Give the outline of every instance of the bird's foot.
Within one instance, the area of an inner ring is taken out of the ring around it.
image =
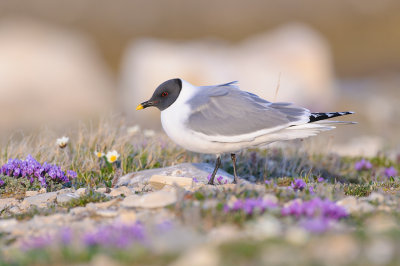
[[[214,181],[210,179],[208,182],[209,185],[214,185]]]

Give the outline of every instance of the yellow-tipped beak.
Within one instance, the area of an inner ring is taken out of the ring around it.
[[[140,110],[145,108],[141,105],[143,104],[139,104],[136,108],[136,110]]]

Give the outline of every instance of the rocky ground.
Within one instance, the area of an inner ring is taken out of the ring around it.
[[[125,264],[216,265],[306,264],[315,263],[325,265],[352,264],[356,265],[395,264],[399,262],[399,201],[397,188],[378,189],[363,197],[345,195],[343,186],[328,181],[322,178],[302,183],[298,186],[287,178],[279,178],[255,185],[243,180],[240,185],[226,184],[224,180],[230,180],[231,175],[223,171],[219,172],[221,184],[215,186],[207,185],[207,178],[211,164],[181,164],[173,167],[141,171],[123,176],[113,188],[80,189],[66,188],[54,192],[36,191],[27,191],[23,197],[0,198],[0,236],[3,263],[17,264],[44,263],[86,263],[94,265],[116,265]],[[328,205],[303,205],[319,198],[330,198]],[[336,208],[337,217],[325,215]],[[259,200],[247,205],[249,199]],[[291,206],[289,213],[284,210]]]
[[[308,151],[307,142],[296,142],[286,146],[275,146],[267,150],[253,149],[239,153],[237,166],[241,181],[238,185],[231,184],[233,170],[229,157],[223,157],[221,168],[216,175],[215,186],[207,185],[215,157],[189,153],[172,144],[162,135],[118,127],[106,127],[93,132],[82,131],[65,143],[49,141],[49,137],[9,143],[0,153],[0,265],[62,265],[66,264],[93,265],[267,265],[398,265],[400,261],[399,163],[395,156],[381,153],[374,157],[349,157]]]

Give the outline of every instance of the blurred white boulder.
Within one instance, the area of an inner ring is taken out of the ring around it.
[[[305,25],[293,23],[247,39],[237,44],[232,44],[212,39],[183,42],[154,39],[141,39],[133,42],[126,51],[121,68],[121,101],[129,117],[133,118],[137,122],[150,126],[159,125],[158,110],[148,110],[140,112],[134,112],[137,104],[150,98],[156,86],[168,79],[180,77],[196,85],[213,85],[238,80],[241,88],[254,93],[270,101],[291,101],[308,107],[315,111],[329,111],[335,100],[331,54],[330,49],[325,40],[315,31]],[[279,83],[279,90],[276,96],[276,89]]]
[[[98,115],[112,106],[111,96],[113,83],[110,71],[106,66],[96,48],[86,36],[61,28],[53,27],[41,22],[20,18],[0,19],[0,122],[3,130],[21,128],[28,128],[37,127],[44,123],[49,124],[63,124],[69,121],[79,120]]]

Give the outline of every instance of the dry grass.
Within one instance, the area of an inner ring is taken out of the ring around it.
[[[15,134],[4,144],[0,146],[0,165],[6,163],[8,159],[15,158],[24,159],[29,153],[41,163],[46,162],[59,165],[63,170],[73,170],[78,173],[77,186],[98,186],[104,184],[111,187],[113,178],[127,173],[140,170],[168,166],[184,162],[207,162],[211,164],[215,164],[215,155],[202,155],[188,152],[174,144],[165,134],[156,134],[151,137],[147,137],[140,131],[134,134],[129,133],[128,126],[123,119],[115,118],[105,119],[96,125],[81,125],[62,134],[46,129],[36,134],[29,135]],[[333,180],[338,178],[344,180],[350,164],[343,161],[342,157],[331,155],[321,155],[310,153],[305,142],[294,142],[284,148],[272,148],[265,150],[251,149],[238,153],[238,173],[242,177],[260,181],[273,177],[299,177],[310,178],[314,176],[322,176]],[[114,149],[121,155],[119,161],[112,165],[106,163],[104,159],[98,159],[94,152],[101,152],[106,153]],[[63,135],[69,136],[70,140],[65,149],[59,149],[55,140]],[[222,161],[222,168],[233,174],[233,168],[229,156],[223,156]]]

